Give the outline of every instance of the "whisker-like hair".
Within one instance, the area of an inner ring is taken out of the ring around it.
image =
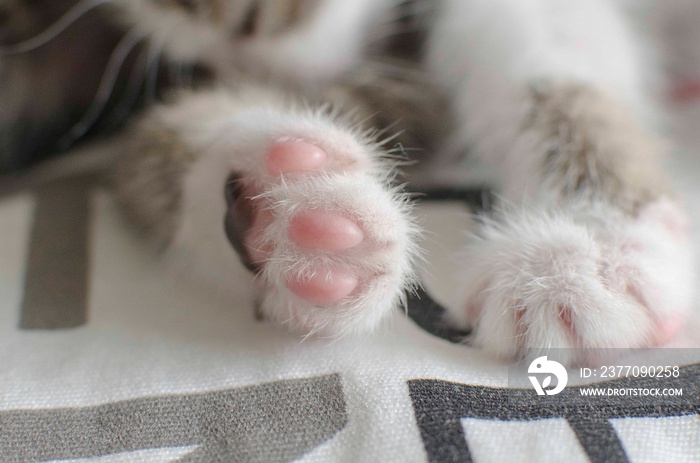
[[[146,99],[148,105],[156,101],[157,97],[157,85],[159,69],[159,63],[162,56],[165,45],[164,41],[153,47],[154,52],[150,54],[147,66],[145,71],[148,77],[146,89]]]
[[[173,34],[184,21],[179,21],[170,25],[167,30],[155,38],[150,48],[149,46],[149,58],[146,70],[148,77],[146,92],[146,100],[149,105],[157,100],[157,85],[159,70],[159,64],[169,37]]]
[[[129,31],[121,40],[110,57],[109,61],[95,97],[90,107],[80,121],[74,125],[70,131],[63,137],[59,141],[59,148],[66,149],[83,136],[96,122],[104,110],[112,94],[120,72],[126,60],[131,52],[146,35],[146,33],[135,28]]]
[[[146,80],[149,60],[149,52],[147,47],[139,55],[130,75],[124,95],[112,111],[113,114],[107,122],[110,125],[115,126],[121,123],[127,116],[136,103]]]
[[[400,3],[389,9],[385,18],[376,26],[373,34],[369,37],[368,42],[373,43],[379,42],[403,34],[415,32],[421,32],[427,29],[431,12],[436,8],[432,0],[427,1],[423,0],[412,0],[414,1]]]
[[[40,47],[49,42],[56,37],[79,19],[85,14],[91,10],[101,5],[115,0],[82,0],[75,5],[60,18],[45,30],[39,34],[27,40],[14,44],[0,47],[0,55],[11,55],[25,53]]]

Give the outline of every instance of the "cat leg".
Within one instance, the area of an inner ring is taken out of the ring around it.
[[[465,256],[465,292],[462,305],[454,311],[454,319],[475,327],[474,342],[505,358],[536,355],[551,348],[580,348],[563,354],[563,361],[583,361],[591,348],[647,347],[661,344],[672,337],[691,304],[692,258],[688,240],[686,215],[660,172],[658,159],[661,148],[639,120],[648,106],[644,101],[643,62],[625,23],[608,2],[588,2],[539,0],[515,1],[449,0],[437,21],[429,55],[435,73],[454,94],[458,116],[457,144],[472,146],[477,157],[493,166],[499,174],[504,207],[493,217],[485,219]]]
[[[205,91],[181,96],[175,104],[153,108],[135,131],[117,170],[117,191],[128,213],[162,243],[167,253],[192,267],[195,275],[231,293],[239,280],[249,283],[253,274],[263,316],[304,332],[335,336],[367,332],[377,327],[401,301],[407,287],[413,283],[412,263],[415,253],[413,237],[416,232],[404,194],[389,185],[393,174],[378,142],[371,135],[323,109],[311,109],[269,89],[250,87],[234,90]]]
[[[539,173],[530,174],[539,185],[530,198],[517,202],[518,206],[503,206],[498,216],[486,221],[470,248],[465,277],[468,282],[462,318],[469,317],[477,326],[474,340],[506,357],[532,351],[535,355],[545,348],[601,348],[646,347],[662,344],[671,338],[689,308],[692,283],[692,253],[689,248],[686,215],[660,177],[655,161],[657,145],[636,123],[620,102],[587,86],[553,84],[539,87],[532,101],[536,108],[523,135],[542,150]]]

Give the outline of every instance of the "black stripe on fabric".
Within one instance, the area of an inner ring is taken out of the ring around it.
[[[430,463],[459,463],[473,461],[471,456],[461,423],[462,419],[472,418],[486,420],[525,421],[558,418],[566,418],[592,463],[604,462],[625,463],[629,461],[622,444],[608,420],[616,418],[658,418],[700,414],[700,363],[681,367],[679,377],[665,379],[664,388],[682,388],[684,395],[660,402],[648,397],[635,400],[624,396],[600,397],[593,398],[581,395],[579,389],[590,385],[568,387],[558,395],[556,402],[537,396],[534,390],[522,389],[494,388],[462,384],[434,379],[419,379],[408,381],[409,392],[412,400],[416,419]],[[641,388],[658,387],[657,378],[622,378],[603,383],[608,387]]]

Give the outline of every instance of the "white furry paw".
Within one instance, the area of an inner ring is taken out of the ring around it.
[[[412,277],[412,264],[414,227],[408,215],[405,199],[397,192],[387,187],[386,175],[378,164],[379,160],[371,145],[359,142],[353,135],[337,130],[323,133],[305,130],[287,135],[272,135],[259,154],[251,155],[248,165],[233,166],[227,189],[227,206],[226,229],[229,239],[249,268],[256,273],[262,312],[265,316],[306,333],[321,333],[334,336],[368,331],[376,327],[400,301]]]
[[[505,215],[501,221],[487,222],[465,259],[467,284],[462,309],[454,314],[457,320],[473,325],[475,343],[504,358],[530,357],[553,348],[573,349],[562,354],[566,362],[590,361],[586,352],[595,349],[648,347],[663,344],[672,338],[690,306],[692,282],[692,257],[686,235],[684,212],[669,201],[661,200],[648,206],[634,219],[605,207],[593,213],[588,206],[561,213],[529,211],[514,215]]]
[[[414,284],[413,268],[416,228],[410,214],[406,195],[390,185],[394,174],[372,131],[365,131],[327,109],[311,109],[267,88],[245,87],[235,92],[227,88],[185,93],[171,104],[158,106],[149,112],[133,135],[132,156],[124,156],[117,184],[124,204],[163,245],[169,264],[179,273],[218,292],[233,305],[243,305],[255,298],[263,316],[309,334],[317,332],[333,336],[371,331],[403,300],[407,286]]]

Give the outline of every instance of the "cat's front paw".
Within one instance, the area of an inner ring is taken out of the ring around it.
[[[403,301],[406,289],[414,283],[413,260],[416,254],[415,236],[418,230],[411,216],[406,194],[391,185],[395,174],[372,130],[367,130],[325,108],[315,109],[290,102],[287,97],[270,89],[249,87],[236,92],[224,89],[185,93],[169,105],[155,106],[129,133],[127,148],[115,167],[116,192],[127,213],[163,251],[165,261],[177,274],[217,292],[229,303],[240,310],[255,298],[264,317],[308,333],[339,335],[372,331]]]
[[[399,302],[412,277],[413,237],[416,229],[409,217],[405,197],[387,186],[385,175],[375,165],[374,153],[350,136],[327,140],[320,136],[314,139],[295,136],[274,138],[257,158],[260,164],[248,170],[232,170],[227,186],[226,232],[229,240],[251,271],[257,274],[260,308],[265,316],[304,332],[334,335],[368,331],[376,327]]]
[[[480,238],[475,241],[465,262],[467,284],[462,309],[456,317],[475,326],[474,342],[504,358],[530,357],[557,347],[560,360],[571,363],[602,360],[598,349],[649,347],[663,344],[673,337],[690,306],[692,282],[692,257],[684,228],[684,214],[677,206],[664,199],[648,206],[634,219],[611,210],[558,213],[534,211],[504,216],[502,220],[485,225]]]

